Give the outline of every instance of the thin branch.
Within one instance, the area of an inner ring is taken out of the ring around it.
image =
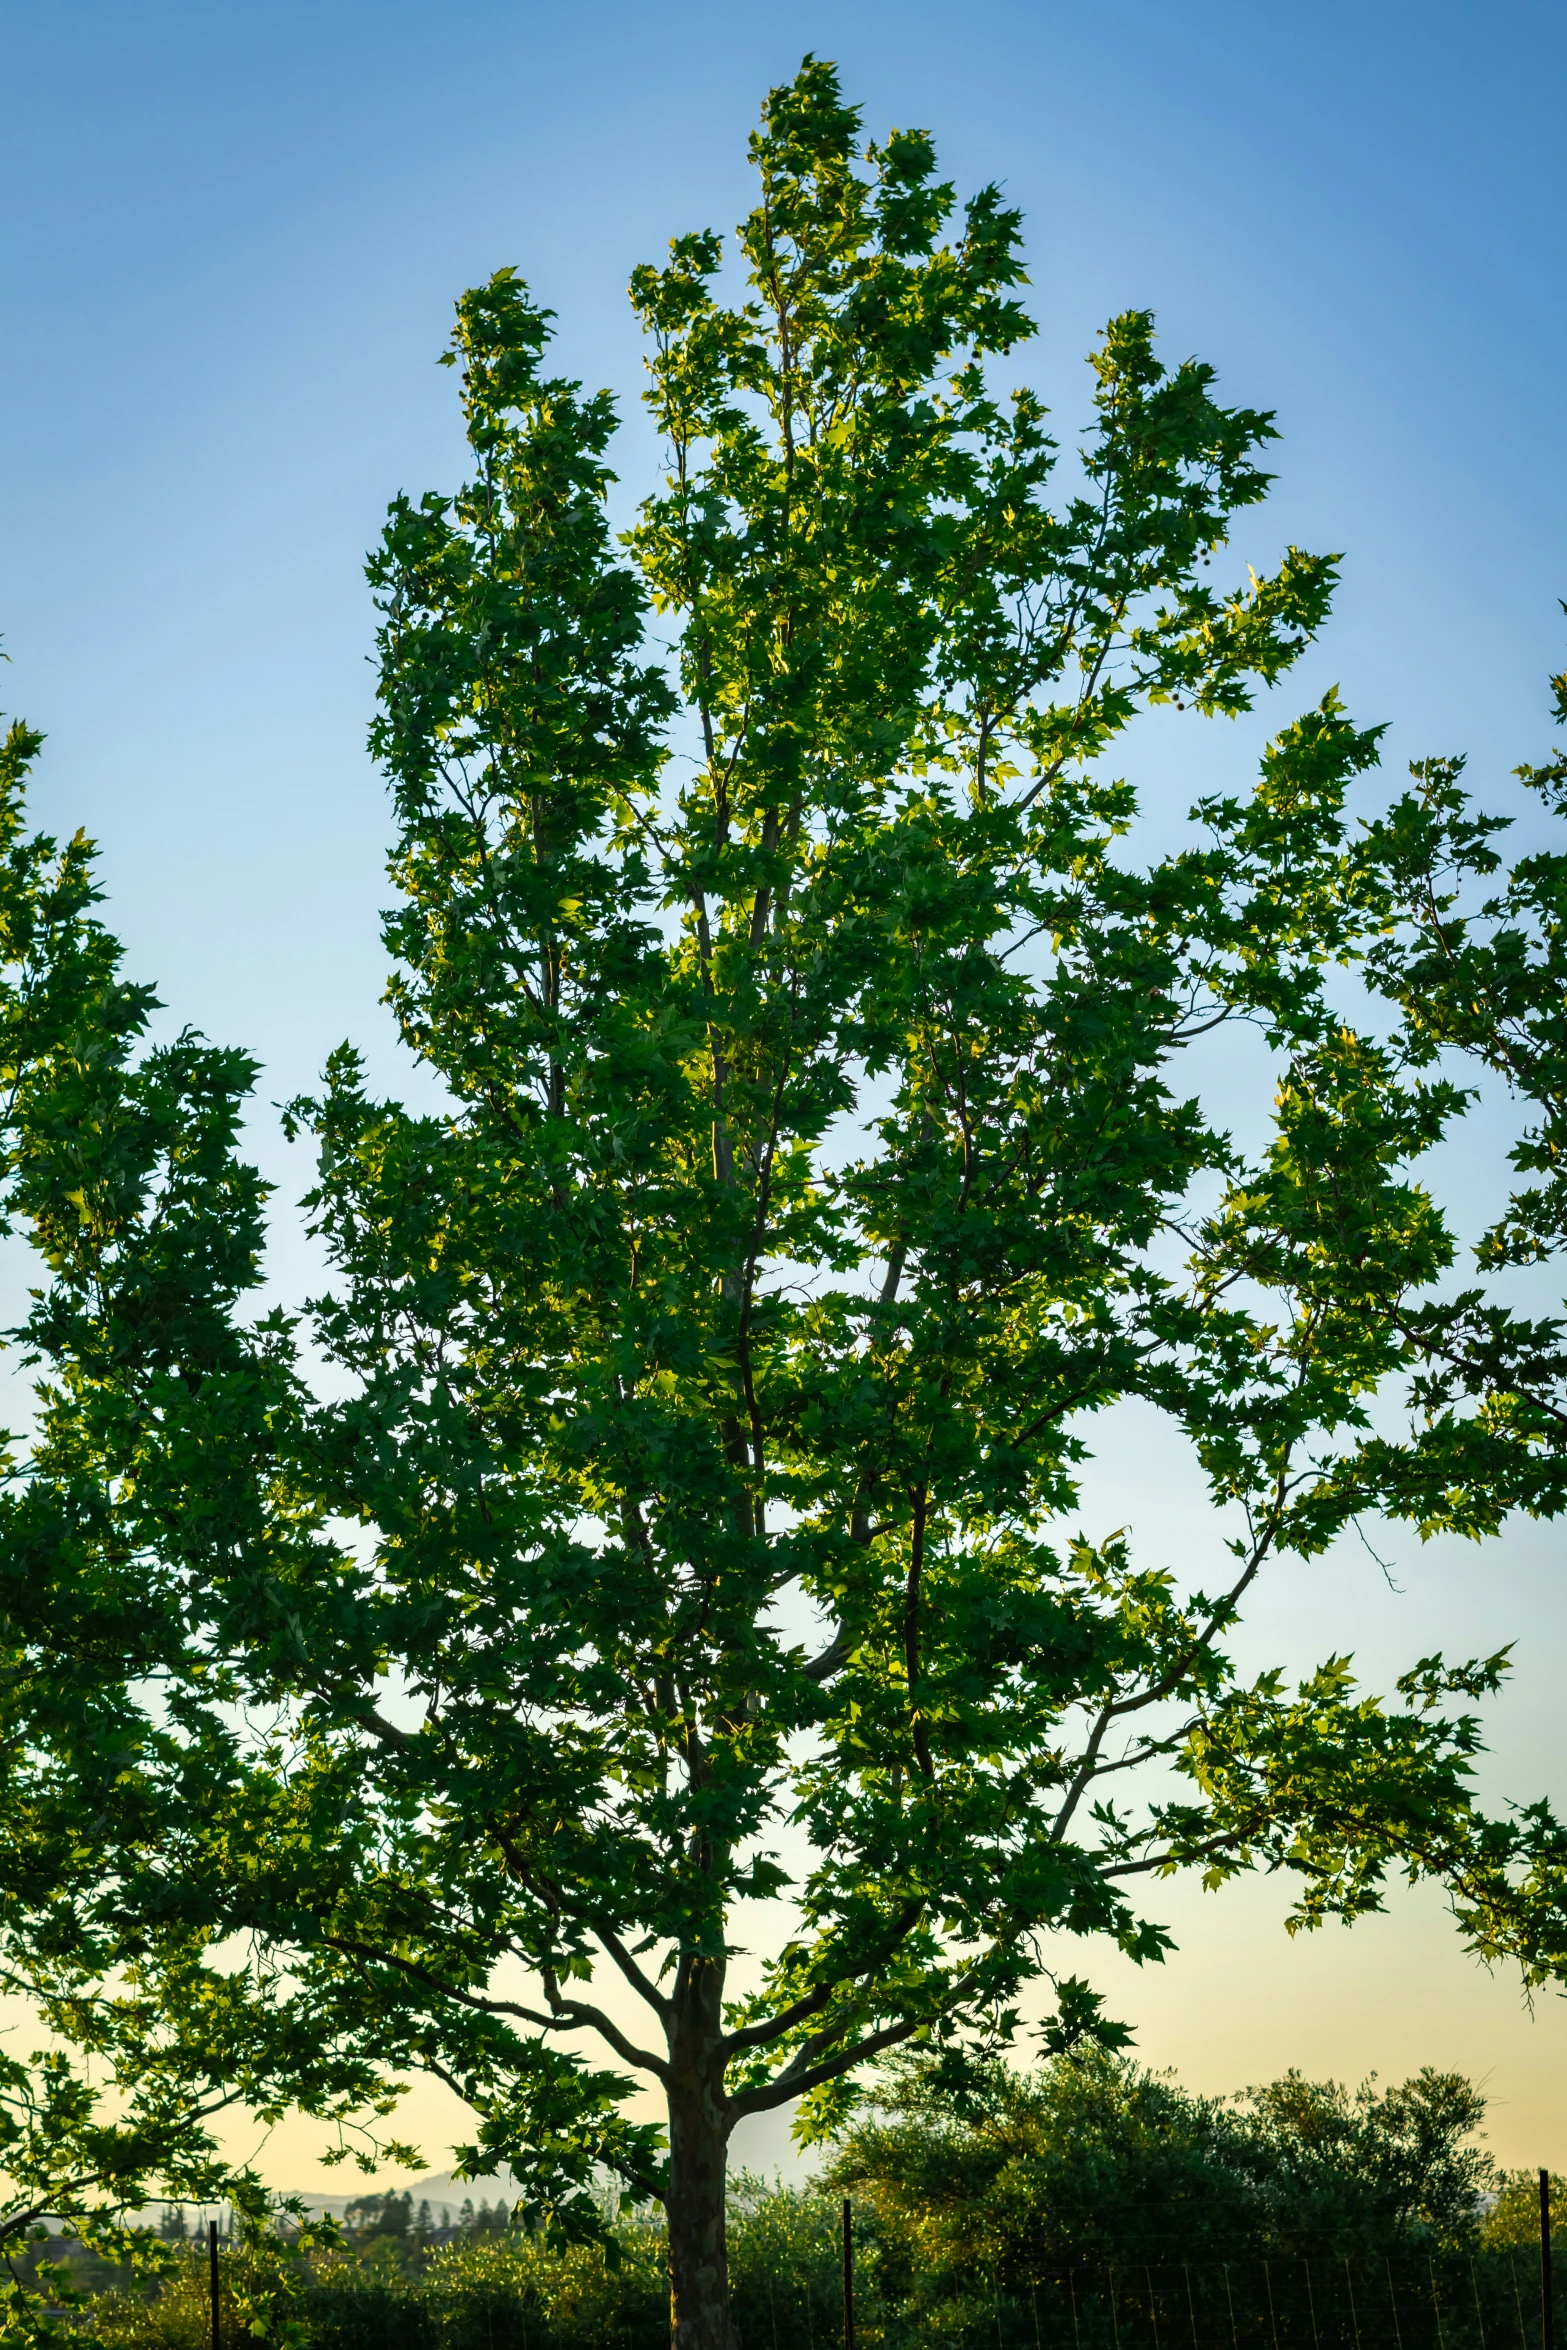
[[[1232,1851],[1247,1841],[1247,1831],[1234,1831],[1177,1853],[1167,1851],[1100,1867],[1098,1873],[1102,1879],[1118,1878],[1159,1871],[1170,1872],[1223,1852]]]
[[[603,2010],[590,2003],[567,2000],[559,2002],[559,2012],[568,2027],[593,2029],[629,2064],[653,2074],[667,2089],[671,2080],[670,2069],[666,2061],[632,2042]]]
[[[1198,1725],[1202,1717],[1195,1716],[1164,1738],[1145,1740],[1128,1753],[1114,1760],[1097,1764],[1092,1776],[1096,1779],[1138,1766],[1154,1757],[1172,1752]]]
[[[772,2017],[725,2036],[722,2045],[727,2057],[750,2048],[769,2044],[823,2008],[841,1985],[855,1982],[882,1969],[894,1951],[905,1941],[924,1915],[925,1904],[920,1900],[906,1903],[889,1932],[858,1965],[820,1985]],[[805,2044],[805,2050],[827,2044],[820,2036]],[[846,2017],[837,2030],[847,2029],[853,2017]]]
[[[785,2072],[772,2083],[744,2092],[728,2101],[735,2118],[751,2113],[770,2110],[850,2070],[854,2065],[906,2040],[919,2027],[916,2019],[887,2027],[799,2074]]]
[[[1276,1514],[1288,1490],[1282,1471],[1275,1487],[1274,1516],[1255,1544],[1238,1581],[1211,1612],[1206,1622],[1157,1682],[1132,1697],[1108,1700],[1099,1709],[1081,1760],[1053,1826],[1049,1841],[1059,1844],[1088,1786],[1108,1769],[1121,1766],[1099,1764],[1099,1749],[1111,1722],[1172,1694],[1197,1656],[1212,1643],[1220,1627],[1257,1574],[1277,1531]]]
[[[848,1659],[849,1650],[848,1635],[841,1628],[828,1647],[801,1668],[804,1677],[818,1683],[824,1682],[841,1669]]]
[[[928,1488],[922,1483],[913,1493],[913,1522],[903,1617],[903,1634],[910,1729],[917,1765],[928,1786],[934,1780],[934,1770],[922,1705],[920,1683],[920,1617],[921,1587],[925,1547]]]
[[[405,1751],[413,1742],[413,1736],[390,1722],[374,1707],[354,1713],[361,1726],[367,1728],[384,1744],[399,1752]]]
[[[773,2017],[726,2035],[721,2044],[726,2059],[754,2047],[766,2045],[782,2036],[796,2024],[819,2012],[831,1999],[835,1985],[824,1983]]]
[[[328,1937],[328,1946],[353,1956],[394,1969],[455,2002],[481,2013],[515,2017],[539,2030],[558,2031],[582,2028],[596,2029],[624,2060],[668,2083],[668,2069],[665,2061],[632,2043],[603,2011],[587,2003],[550,1998],[550,2012],[541,2011],[517,2001],[491,1998],[453,1986],[417,1962],[345,1937]]]
[[[673,2013],[672,2004],[646,1975],[619,1937],[611,1928],[590,1918],[585,1922],[631,1985],[666,2025]]]
[[[1085,1791],[1097,1773],[1099,1749],[1108,1730],[1111,1717],[1109,1702],[1105,1701],[1098,1711],[1077,1770],[1070,1783],[1048,1838],[1050,1844],[1060,1844]]]

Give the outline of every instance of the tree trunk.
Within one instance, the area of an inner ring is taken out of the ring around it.
[[[728,2127],[721,2084],[698,2065],[675,2080],[668,2098],[669,2174],[667,2218],[672,2350],[736,2350],[730,2319],[725,2226],[725,2188]]]

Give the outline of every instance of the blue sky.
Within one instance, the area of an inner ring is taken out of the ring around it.
[[[512,262],[559,313],[563,364],[624,397],[628,496],[653,456],[634,415],[641,361],[623,290],[631,268],[686,228],[730,225],[749,202],[744,142],[762,95],[810,50],[836,58],[871,127],[928,125],[960,190],[995,177],[1025,210],[1039,341],[1016,360],[1070,428],[1087,407],[1082,355],[1105,316],[1133,304],[1157,311],[1167,357],[1209,358],[1228,396],[1279,411],[1278,490],[1236,540],[1261,570],[1287,541],[1345,550],[1345,583],[1331,632],[1252,728],[1149,737],[1184,800],[1335,680],[1358,718],[1391,720],[1388,760],[1464,748],[1483,782],[1547,747],[1546,673],[1567,661],[1567,471],[1562,460],[1567,12],[1533,3],[1061,5],[1058,0],[760,6],[582,0],[570,11],[504,0],[199,0],[0,0],[3,85],[0,428],[0,701],[49,730],[36,807],[51,825],[92,829],[133,968],[161,983],[169,1017],[260,1053],[266,1101],[308,1084],[339,1037],[378,1038],[384,802],[364,752],[372,618],[360,564],[393,492],[452,484],[460,459],[452,378],[434,366],[460,288]],[[1460,2060],[1502,2082],[1518,2125],[1511,2158],[1566,2161],[1567,2033],[1554,2009],[1526,2028],[1512,1992],[1457,1962],[1429,1903],[1300,1962],[1286,1999],[1244,2001],[1279,1911],[1255,1888],[1223,1927],[1193,1924],[1200,1961],[1149,1993],[1147,2050],[1223,2087],[1299,2057],[1321,2069]],[[1513,1581],[1465,1556],[1427,1561],[1412,1622],[1364,1560],[1334,1568],[1392,1656],[1438,1626],[1479,1646],[1536,1621],[1505,1750],[1520,1794],[1557,1764],[1555,1695],[1567,1657],[1555,1534],[1533,1533],[1508,1549]]]
[[[629,269],[685,227],[730,224],[748,202],[744,142],[762,93],[810,48],[837,57],[871,124],[929,124],[961,189],[995,176],[1026,210],[1040,340],[1018,359],[1070,425],[1086,405],[1080,357],[1106,314],[1135,303],[1158,311],[1167,355],[1209,357],[1232,396],[1280,411],[1279,488],[1237,549],[1264,563],[1286,539],[1347,550],[1338,623],[1268,724],[1338,677],[1358,715],[1394,719],[1393,753],[1460,747],[1504,770],[1544,742],[1543,678],[1567,653],[1567,476],[1560,461],[1565,197],[1559,142],[1567,18],[1547,6],[1122,4],[710,6],[375,0],[14,2],[0,8],[6,101],[0,462],[0,699],[50,730],[40,807],[100,836],[118,922],[179,1016],[256,1046],[282,1085],[304,1080],[376,989],[383,800],[363,753],[371,616],[359,564],[391,493],[451,482],[458,462],[452,381],[433,365],[460,287],[512,261],[559,311],[564,362],[635,403],[641,359],[623,296]],[[1191,738],[1180,764],[1231,755]],[[652,452],[633,435],[626,486]]]

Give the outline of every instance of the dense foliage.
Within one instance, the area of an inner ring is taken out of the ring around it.
[[[1017,2286],[1073,2264],[1232,2260],[1250,2256],[1360,2258],[1402,2250],[1474,2246],[1499,2179],[1490,2157],[1471,2141],[1485,2103],[1465,2079],[1428,2070],[1389,2091],[1309,2082],[1296,2073],[1232,2099],[1202,2098],[1128,2060],[1060,2059],[1035,2076],[994,2064],[968,2079],[955,2097],[929,2064],[910,2068],[873,2115],[851,2126],[831,2165],[830,2179],[874,2213],[880,2241],[896,2249],[904,2291],[938,2299],[977,2273]]]
[[[347,1045],[290,1120],[319,1158],[308,1209],[331,1275],[302,1318],[256,1312],[265,1194],[236,1143],[252,1064],[190,1037],[147,1051],[150,1006],[92,914],[86,852],[25,842],[13,737],[0,929],[7,1211],[46,1266],[20,1341],[40,1375],[38,1423],[0,1500],[0,1583],[21,1730],[4,1763],[17,1832],[5,1929],[40,1995],[60,1998],[127,1963],[153,1983],[187,1969],[259,2039],[231,2076],[244,2093],[344,2113],[389,2067],[425,2066],[475,2110],[474,2164],[515,2163],[534,2217],[594,2237],[603,2174],[665,2202],[678,2340],[728,2350],[724,2170],[734,2123],[784,2104],[831,2130],[879,2053],[1004,2043],[1032,1984],[1056,1981],[1053,2046],[1116,2038],[1062,1954],[1087,1935],[1152,1961],[1169,1940],[1136,1891],[1177,1869],[1280,1871],[1303,1926],[1375,1908],[1390,1870],[1443,1881],[1471,1945],[1544,1981],[1567,1954],[1567,1839],[1543,1804],[1485,1819],[1471,1796],[1476,1717],[1506,1661],[1415,1659],[1387,1701],[1357,1689],[1339,1636],[1302,1683],[1236,1673],[1226,1643],[1255,1579],[1376,1511],[1475,1537],[1567,1498],[1559,1330],[1452,1284],[1456,1239],[1415,1168],[1468,1105],[1443,1055],[1477,1053],[1540,1108],[1481,1271],[1551,1250],[1559,1221],[1561,859],[1521,864],[1487,913],[1456,902],[1497,853],[1447,765],[1359,830],[1378,742],[1330,697],[1277,731],[1251,792],[1205,796],[1184,830],[1104,764],[1150,705],[1228,716],[1277,683],[1327,615],[1334,563],[1299,550],[1229,592],[1208,577],[1265,487],[1269,416],[1223,405],[1206,365],[1163,363],[1146,313],[1113,319],[1092,357],[1092,424],[1063,477],[1040,397],[996,380],[1026,336],[1018,219],[989,188],[959,210],[923,132],[866,145],[829,69],[811,61],[767,104],[733,270],[705,232],[634,278],[669,467],[619,548],[606,519],[613,403],[545,370],[551,323],[510,270],[462,298],[454,345],[474,470],[459,492],[397,500],[370,573],[382,619],[376,748],[395,795],[390,999],[431,1107],[377,1098]],[[1162,1542],[1081,1523],[1081,1465],[1125,1405],[1164,1416],[1210,1490],[1212,1550],[1179,1579]],[[666,2130],[625,2111],[637,2073],[662,2093]]]

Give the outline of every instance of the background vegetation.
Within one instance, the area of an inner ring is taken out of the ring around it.
[[[1313,2083],[1296,2073],[1228,2099],[1196,2097],[1170,2077],[1095,2051],[1024,2074],[999,2063],[950,2078],[929,2062],[894,2073],[874,2113],[848,2130],[819,2181],[790,2189],[743,2174],[731,2190],[729,2259],[740,2342],[808,2350],[843,2339],[841,2200],[853,2199],[857,2335],[893,2350],[935,2339],[962,2350],[1025,2345],[1316,2344],[1397,2342],[1403,2350],[1534,2350],[1538,2335],[1538,2180],[1499,2169],[1477,2141],[1485,2100],[1466,2079],[1428,2069],[1400,2085]],[[649,2207],[613,2213],[607,2246],[565,2243],[524,2226],[500,2205],[468,2203],[448,2230],[429,2207],[399,2195],[364,2198],[322,2237],[251,2228],[222,2255],[224,2334],[320,2350],[636,2350],[668,2338],[664,2225]],[[163,2276],[97,2296],[92,2331],[115,2350],[208,2350],[210,2317],[205,2259],[178,2245]]]

